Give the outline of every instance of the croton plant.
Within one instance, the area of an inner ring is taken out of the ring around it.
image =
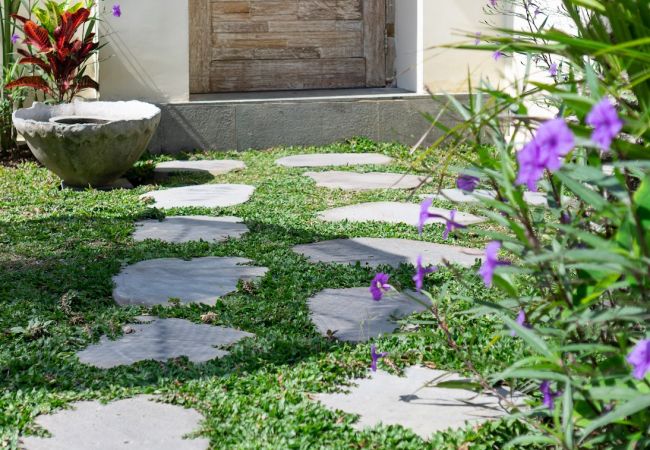
[[[16,79],[7,85],[7,89],[30,87],[43,92],[58,103],[69,102],[83,89],[99,89],[98,83],[89,76],[85,74],[89,58],[98,51],[100,46],[95,38],[94,27],[96,19],[91,12],[94,2],[78,3],[73,4],[49,0],[44,3],[45,8],[36,8],[33,12],[35,21],[16,14],[12,16],[22,24],[27,49],[17,49],[21,57],[17,63],[34,66],[33,73]]]

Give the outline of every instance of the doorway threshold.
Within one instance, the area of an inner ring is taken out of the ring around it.
[[[190,95],[190,103],[249,103],[270,102],[274,103],[306,101],[310,102],[322,100],[333,101],[347,101],[414,98],[427,98],[428,94],[420,94],[400,88],[353,88],[351,89],[331,89],[276,91],[252,92],[226,93],[194,94]]]

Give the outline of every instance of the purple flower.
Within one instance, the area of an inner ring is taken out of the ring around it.
[[[473,192],[480,183],[480,178],[469,175],[463,174],[457,178],[456,182],[456,186],[460,189],[467,192]]]
[[[482,32],[476,32],[475,35],[475,42],[474,40],[475,45],[479,45],[481,41]]]
[[[561,167],[563,162],[562,158],[568,154],[573,148],[575,144],[575,137],[564,120],[560,118],[547,121],[539,127],[533,141],[527,144],[523,149],[519,151],[517,157],[519,165],[519,171],[516,184],[521,185],[526,184],[530,190],[536,190],[536,183],[543,175],[545,169],[553,172],[557,170]]]
[[[414,283],[415,281],[416,288],[419,292],[422,289],[423,285],[424,278],[426,275],[437,271],[437,267],[434,266],[430,267],[424,268],[422,264],[422,255],[419,255],[417,261],[416,269],[416,273],[413,277]]]
[[[376,351],[376,347],[375,345],[371,345],[371,370],[376,373],[377,368],[377,364],[378,360],[387,356],[388,354],[387,352],[377,353]]]
[[[543,381],[540,386],[540,390],[543,396],[543,403],[551,412],[554,408],[554,399],[560,395],[561,395],[561,391],[554,392],[550,389],[550,385],[549,381]]]
[[[506,265],[509,263],[498,260],[498,252],[501,247],[501,243],[497,241],[491,241],[486,247],[486,258],[479,270],[478,273],[483,279],[486,286],[491,288],[495,269],[499,266]]]
[[[489,2],[492,7],[496,7],[498,3],[498,0],[489,0]]]
[[[586,123],[594,127],[591,139],[605,152],[609,151],[613,139],[616,137],[623,127],[623,122],[618,116],[616,109],[608,99],[605,98],[596,104],[586,118]]]
[[[639,341],[629,354],[627,355],[626,359],[629,364],[633,366],[633,376],[640,380],[644,379],[646,375],[650,370],[650,339],[644,339]]]
[[[439,214],[429,212],[432,202],[432,198],[427,198],[421,203],[420,208],[420,212],[418,226],[418,230],[420,234],[422,234],[424,225],[428,219],[433,218],[439,218],[445,220],[446,228],[443,234],[443,238],[447,239],[449,232],[453,231],[460,228],[465,228],[465,226],[459,223],[454,221],[454,219],[456,212],[455,210],[451,211],[449,218]]]
[[[498,50],[493,53],[492,58],[496,61],[500,60],[504,55],[500,50]]]
[[[520,309],[516,319],[516,323],[521,326],[527,328],[531,328],[531,327],[526,321],[526,315],[524,310]],[[511,336],[515,337],[516,333],[513,329],[511,332]]]
[[[16,34],[13,34],[11,37],[11,41],[14,45],[15,44],[20,40],[20,36]]]
[[[384,293],[390,291],[391,287],[388,283],[390,276],[384,273],[377,273],[373,279],[370,286],[369,290],[372,295],[374,301],[380,301],[382,298]]]
[[[549,74],[554,77],[557,75],[558,71],[558,64],[556,63],[552,63],[549,68]]]
[[[112,14],[113,16],[118,18],[121,17],[122,13],[121,10],[121,6],[118,4],[120,3],[115,3],[112,8]]]

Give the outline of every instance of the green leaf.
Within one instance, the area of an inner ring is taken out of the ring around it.
[[[579,444],[585,439],[594,431],[600,428],[623,419],[647,408],[650,408],[650,394],[641,395],[627,402],[608,413],[593,421],[587,426],[583,430]]]
[[[520,337],[531,347],[538,353],[544,355],[549,361],[557,363],[559,360],[558,356],[551,351],[545,341],[531,329],[522,326],[517,323],[508,316],[503,316],[503,320],[509,327],[515,331],[516,335]]]
[[[537,435],[522,435],[524,436],[519,436],[508,442],[503,448],[503,450],[516,449],[523,448],[521,447],[527,445],[540,444],[547,444],[552,446],[559,445],[558,441],[549,436]]]

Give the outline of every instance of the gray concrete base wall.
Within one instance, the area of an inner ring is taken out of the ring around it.
[[[359,99],[322,99],[240,101],[193,102],[161,105],[162,119],[160,126],[149,147],[151,153],[170,153],[195,150],[231,150],[264,149],[277,146],[308,145],[324,145],[356,136],[365,136],[376,141],[398,142],[408,145],[414,145],[430,127],[430,123],[422,116],[424,112],[436,117],[448,102],[445,96],[431,96],[411,95],[393,98]],[[450,108],[443,117],[446,123],[454,122],[454,112]],[[437,130],[429,135],[427,141],[431,142],[441,134]]]

